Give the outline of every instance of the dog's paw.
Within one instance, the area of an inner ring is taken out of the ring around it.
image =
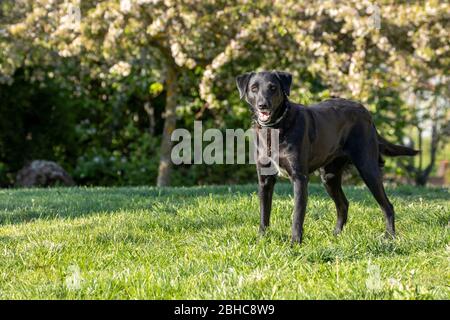
[[[385,239],[390,240],[395,240],[396,237],[395,232],[391,231],[385,231],[384,236]]]
[[[342,233],[343,229],[341,228],[336,227],[333,232],[333,235],[336,236],[337,236]]]
[[[258,236],[263,236],[268,232],[267,228],[268,229],[267,227],[264,228],[260,227],[259,230],[258,234],[260,235]]]
[[[291,245],[300,245],[302,242],[302,236],[301,234],[299,235],[293,235],[291,239]]]

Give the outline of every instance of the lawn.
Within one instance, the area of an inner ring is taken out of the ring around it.
[[[278,299],[367,299],[450,299],[449,238],[450,198],[448,189],[428,189],[407,186],[387,189],[388,194],[396,209],[398,238],[393,241],[385,239],[383,215],[365,187],[346,187],[345,191],[350,202],[349,223],[339,237],[332,236],[335,220],[334,205],[320,185],[311,185],[303,245],[291,246],[289,237],[292,205],[290,185],[278,184],[276,191],[270,231],[263,237],[258,236],[258,199],[254,185],[158,189],[150,187],[122,188],[76,188],[0,190],[0,299]]]

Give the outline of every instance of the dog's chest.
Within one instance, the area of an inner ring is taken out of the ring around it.
[[[288,160],[289,156],[288,149],[285,144],[281,143],[279,148],[279,152],[277,160],[278,160],[276,166],[278,172],[278,176],[285,178],[290,178],[290,174],[288,173],[292,170],[290,170],[290,165]]]
[[[269,165],[271,169],[269,172],[283,178],[290,178],[289,169],[290,167],[288,159],[288,155],[283,152],[283,148],[281,148],[276,152],[272,151],[272,152],[262,157],[260,157],[261,163],[265,163]]]
[[[280,177],[286,178],[290,178],[289,170],[290,166],[288,159],[292,148],[290,146],[283,138],[278,136],[278,134],[275,138],[265,135],[259,135],[258,140],[257,148],[258,152],[258,159],[261,164],[268,165],[270,166],[269,174],[275,174]]]
[[[288,171],[282,166],[283,165],[278,162],[277,164],[275,161],[273,162],[278,173],[277,175],[280,177],[285,178],[290,178]]]

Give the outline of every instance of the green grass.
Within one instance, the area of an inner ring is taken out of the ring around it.
[[[350,201],[349,223],[339,237],[332,236],[335,220],[335,206],[319,185],[311,185],[303,245],[291,247],[289,238],[292,204],[291,188],[286,184],[278,184],[276,192],[270,230],[264,237],[258,236],[258,202],[255,186],[175,188],[92,188],[0,190],[0,298],[5,299],[301,299],[367,299],[450,299],[449,240],[450,197],[448,190],[418,188],[406,186],[387,190],[396,209],[398,238],[392,242],[384,238],[384,223],[382,213],[366,189],[362,187],[347,187],[345,191]]]

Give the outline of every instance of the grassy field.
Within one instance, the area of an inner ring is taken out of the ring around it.
[[[337,299],[391,298],[396,299],[450,299],[449,238],[450,198],[448,190],[409,187],[389,188],[388,193],[396,209],[398,238],[394,241],[385,240],[383,215],[365,187],[347,187],[345,191],[350,201],[349,222],[340,237],[332,236],[335,220],[334,205],[320,185],[311,185],[303,245],[291,247],[289,238],[292,204],[290,185],[278,184],[276,191],[271,230],[263,237],[258,236],[258,202],[255,186],[175,188],[91,188],[0,190],[0,298],[5,299],[233,299]]]

